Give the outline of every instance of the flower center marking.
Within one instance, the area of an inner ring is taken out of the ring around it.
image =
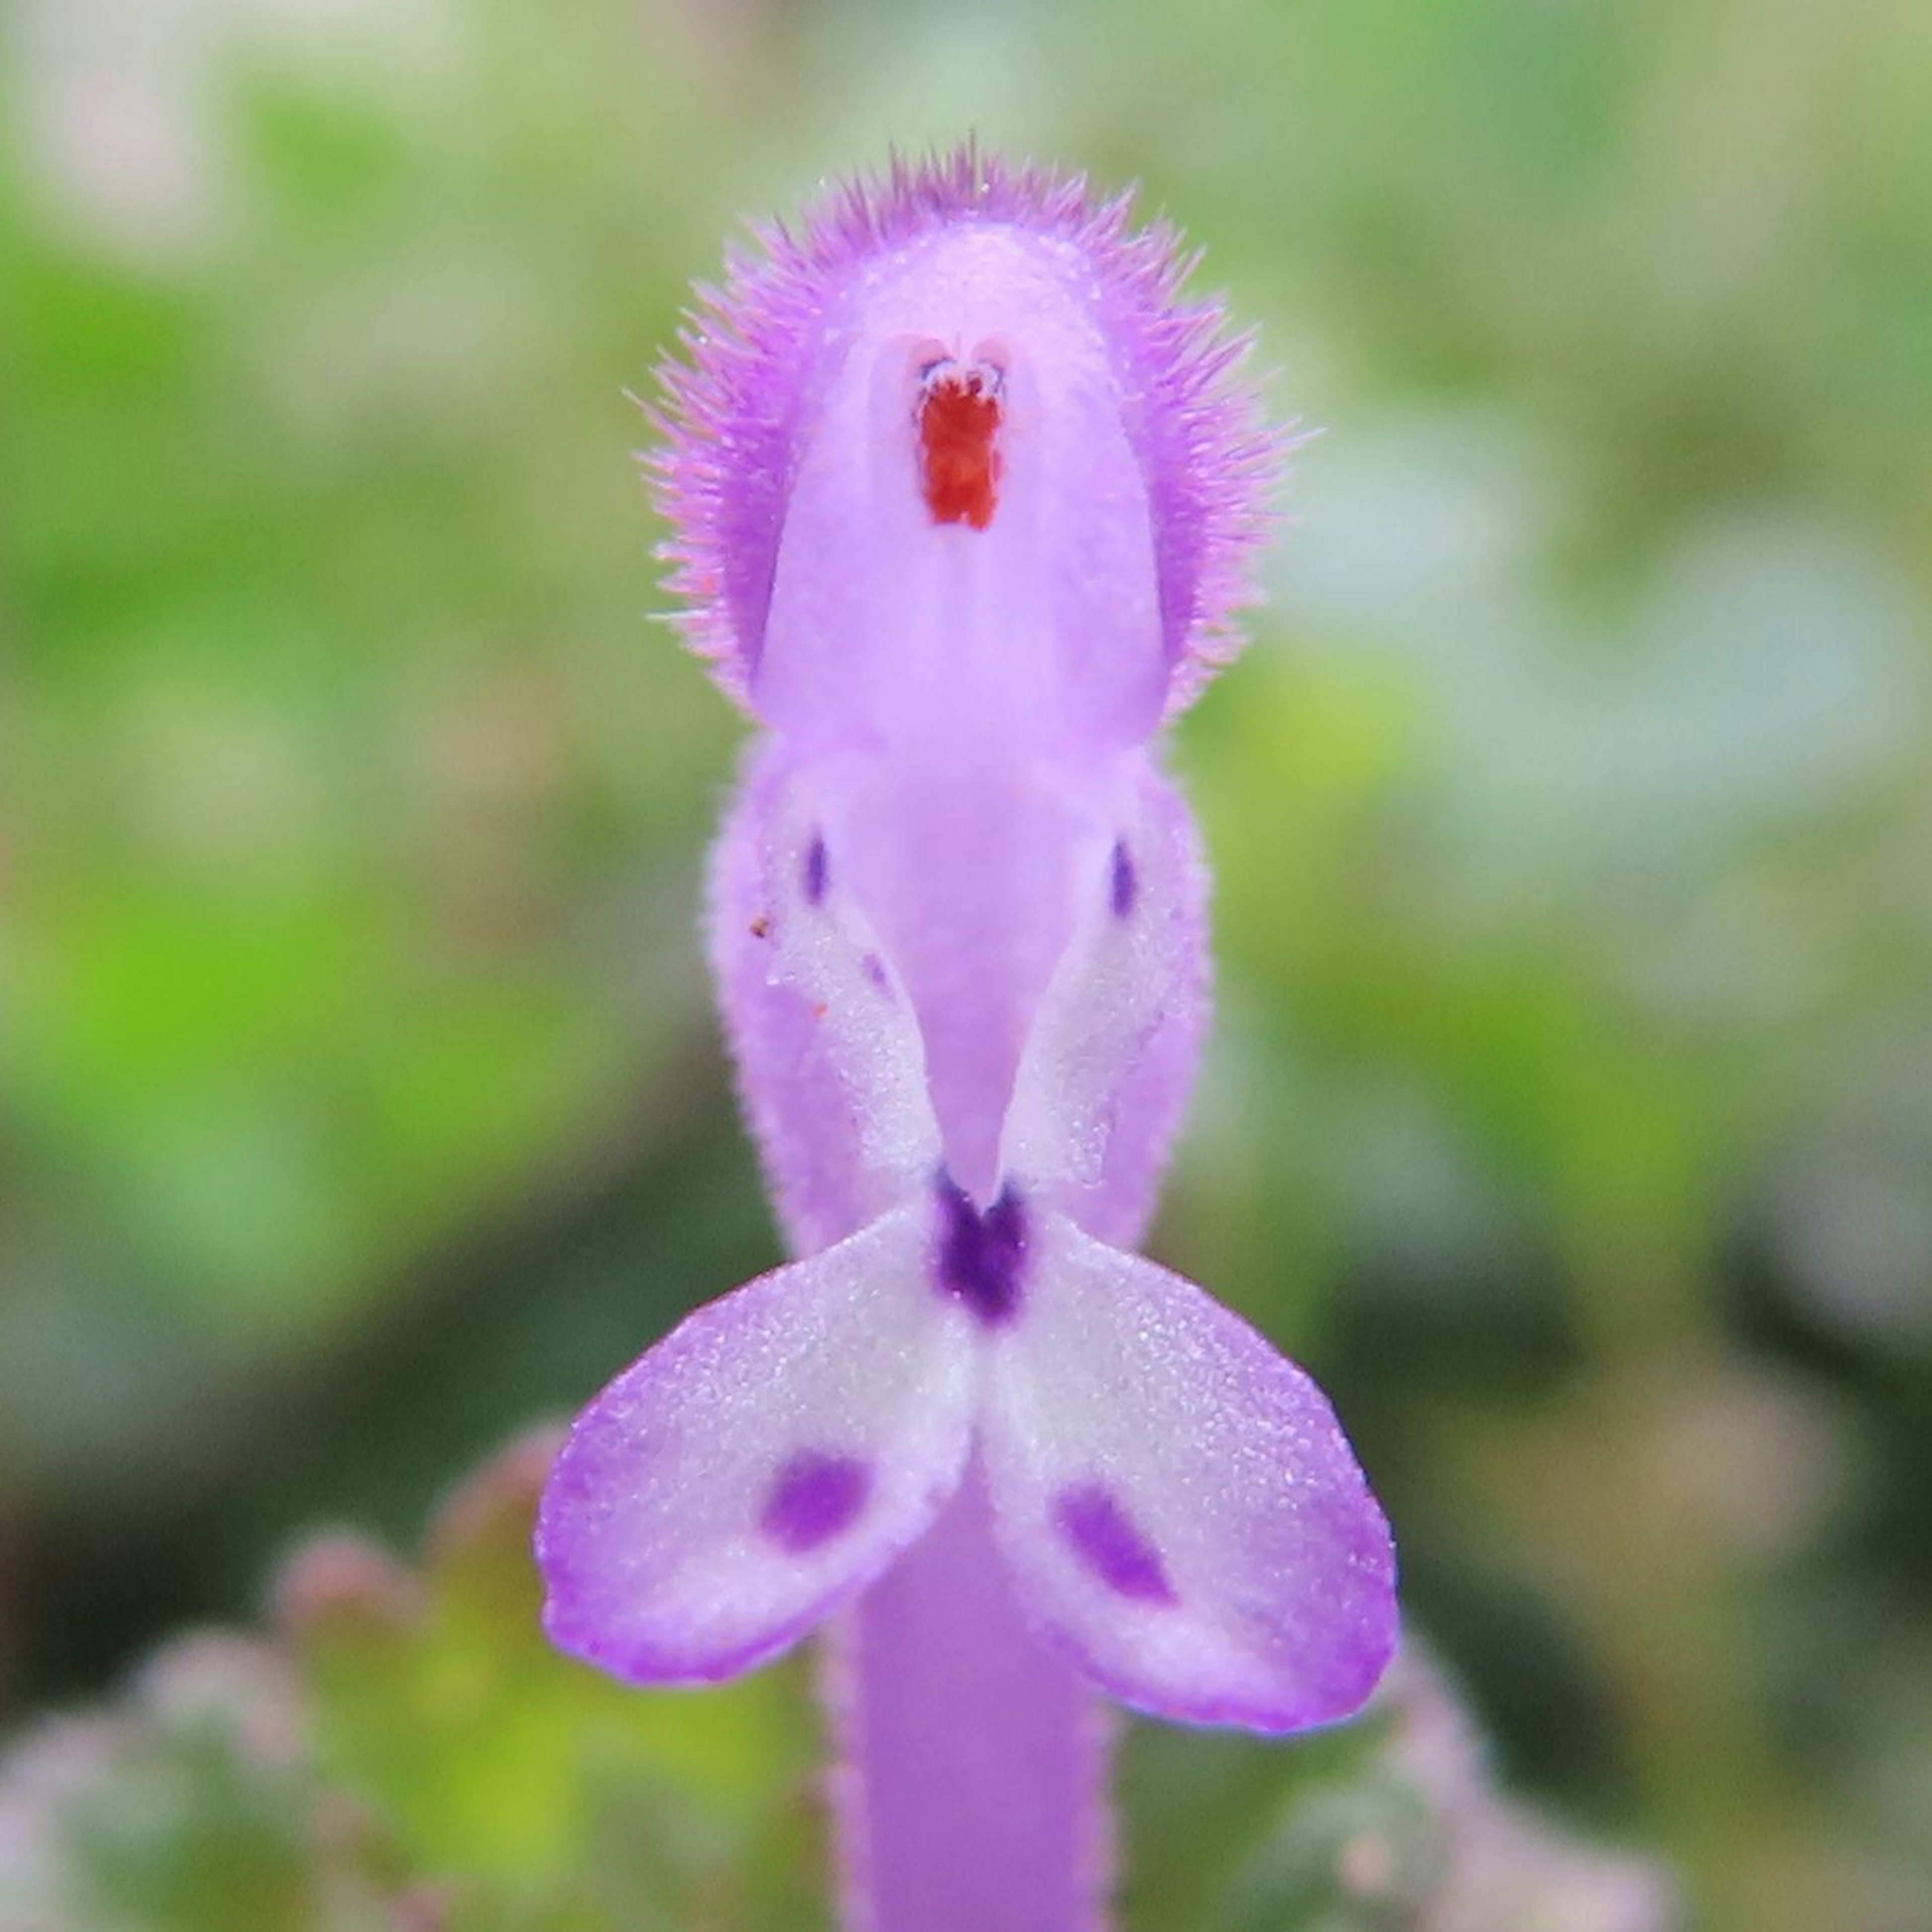
[[[948,1174],[940,1173],[936,1188],[943,1216],[938,1260],[938,1284],[943,1292],[958,1298],[988,1327],[1003,1326],[1017,1315],[1028,1237],[1026,1214],[1021,1198],[1010,1184],[983,1214]]]

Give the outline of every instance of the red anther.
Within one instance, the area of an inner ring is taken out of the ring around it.
[[[994,512],[1001,466],[995,440],[1002,414],[994,378],[981,368],[950,370],[930,376],[920,407],[919,423],[923,496],[935,524],[964,524],[980,531],[988,527]]]

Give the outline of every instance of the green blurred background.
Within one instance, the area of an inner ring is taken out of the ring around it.
[[[1132,180],[1210,250],[1204,279],[1261,326],[1278,407],[1324,431],[1302,454],[1254,647],[1178,734],[1217,866],[1221,1016],[1156,1247],[1258,1318],[1332,1390],[1397,1525],[1412,1616],[1461,1677],[1510,1781],[1593,1835],[1667,1859],[1712,1932],[1924,1932],[1932,1915],[1932,16],[1922,0],[1394,0],[892,7],[853,0],[10,0],[0,25],[0,1726],[100,1693],[175,1626],[250,1618],[275,1556],[317,1519],[412,1540],[435,1496],[514,1427],[568,1409],[678,1313],[769,1262],[776,1242],[733,1110],[694,934],[702,860],[740,728],[662,628],[628,403],[740,216],[793,209],[822,176],[962,134]]]

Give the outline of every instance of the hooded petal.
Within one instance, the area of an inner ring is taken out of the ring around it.
[[[922,1198],[814,1257],[766,1275],[697,1312],[610,1384],[578,1418],[550,1475],[538,1516],[536,1550],[547,1588],[544,1627],[560,1647],[634,1682],[716,1680],[760,1662],[786,1647],[873,1577],[927,1526],[956,1484],[968,1446],[976,1378],[970,1316],[931,1286],[933,1210]]]
[[[1394,1556],[1386,1524],[1326,1400],[1311,1380],[1244,1322],[1190,1282],[1138,1257],[1105,1246],[1050,1213],[1037,1216],[1026,1265],[1026,1296],[1017,1318],[989,1335],[982,1444],[998,1537],[1024,1604],[1046,1636],[1100,1686],[1130,1703],[1167,1718],[1286,1731],[1342,1718],[1360,1706],[1390,1658],[1396,1636]]]
[[[793,491],[836,382],[827,382],[865,326],[866,302],[882,284],[937,238],[977,239],[999,230],[1023,240],[1090,321],[1110,371],[1118,438],[1127,460],[1108,466],[1101,496],[1111,501],[1123,490],[1144,506],[1136,520],[1152,541],[1152,583],[1147,587],[1166,674],[1169,713],[1185,704],[1209,669],[1232,656],[1234,614],[1252,595],[1252,564],[1285,446],[1263,426],[1255,387],[1240,375],[1243,339],[1229,337],[1220,304],[1182,296],[1193,263],[1172,230],[1160,221],[1136,227],[1130,196],[1102,199],[1084,182],[1030,166],[1012,168],[968,145],[920,163],[896,160],[883,178],[855,181],[824,196],[796,227],[759,230],[755,249],[733,251],[722,288],[703,290],[684,337],[686,357],[662,370],[663,444],[650,463],[671,534],[671,588],[686,602],[683,620],[723,684],[764,718],[768,629],[784,539],[794,535]],[[944,314],[911,323],[911,346],[939,330],[942,346],[973,356],[980,344],[944,341]],[[1024,319],[1061,333],[1052,296]],[[1026,328],[989,346],[1024,351]]]

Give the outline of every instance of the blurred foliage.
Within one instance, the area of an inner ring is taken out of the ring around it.
[[[586,1932],[705,1925],[818,1927],[828,1922],[814,1814],[807,1801],[817,1732],[799,1664],[763,1672],[711,1695],[639,1696],[550,1651],[538,1628],[538,1591],[528,1556],[531,1516],[554,1441],[544,1435],[512,1447],[477,1474],[442,1511],[422,1574],[406,1571],[360,1538],[336,1534],[302,1547],[281,1572],[274,1635],[203,1634],[178,1640],[148,1664],[121,1704],[29,1734],[0,1766],[0,1924],[9,1932]]]
[[[730,713],[660,634],[625,404],[740,214],[792,208],[818,176],[963,130],[1144,184],[1198,240],[1310,423],[1256,645],[1178,737],[1219,872],[1222,1015],[1159,1245],[1304,1356],[1333,1390],[1398,1525],[1412,1606],[1455,1663],[1514,1777],[1605,1831],[1661,1847],[1714,1932],[1911,1932],[1932,1906],[1932,16],[1918,0],[1287,0],[1106,7],[651,0],[16,0],[0,15],[0,1699],[16,1709],[98,1688],[175,1622],[242,1617],[270,1552],[317,1515],[405,1534],[435,1492],[520,1418],[567,1409],[692,1302],[752,1273],[774,1250],[712,1037],[694,933],[701,845],[730,763]],[[1274,1910],[1259,1837],[1196,1859],[1190,1799],[1252,1750],[1258,1792],[1304,1762],[1216,1738],[1136,1733],[1129,1755],[1136,1895],[1256,1924]],[[296,1799],[184,1739],[136,1692],[135,1776],[273,1886],[292,1877]],[[723,1844],[785,1773],[793,1732],[751,1691],[742,1712],[770,1761],[682,1785],[697,1838]],[[344,1912],[460,1854],[420,1817],[344,1853]],[[103,1854],[164,1897],[178,1839],[139,1838]],[[554,1717],[503,1683],[504,1724],[554,1751]],[[374,1772],[296,1757],[290,1789],[362,1788]],[[397,1639],[398,1698],[433,1662]]]
[[[815,1714],[797,1661],[703,1694],[633,1694],[547,1648],[527,1550],[534,1505],[554,1440],[542,1434],[502,1452],[444,1508],[422,1575],[406,1571],[359,1538],[331,1535],[299,1549],[281,1572],[274,1634],[204,1634],[178,1640],[148,1663],[118,1703],[29,1732],[0,1762],[0,1928],[20,1932],[642,1932],[659,1928],[818,1928],[830,1922]],[[1411,1658],[1364,1721],[1298,1753],[1210,1745],[1206,1762],[1173,1762],[1172,1733],[1138,1738],[1127,1767],[1130,1812],[1149,1810],[1146,1841],[1165,1855],[1206,1833],[1223,1856],[1212,1865],[1159,1856],[1162,1878],[1130,1895],[1130,1932],[1301,1925],[1316,1932],[1661,1932],[1670,1895],[1653,1872],[1576,1850],[1492,1796],[1458,1711],[1429,1666]]]

